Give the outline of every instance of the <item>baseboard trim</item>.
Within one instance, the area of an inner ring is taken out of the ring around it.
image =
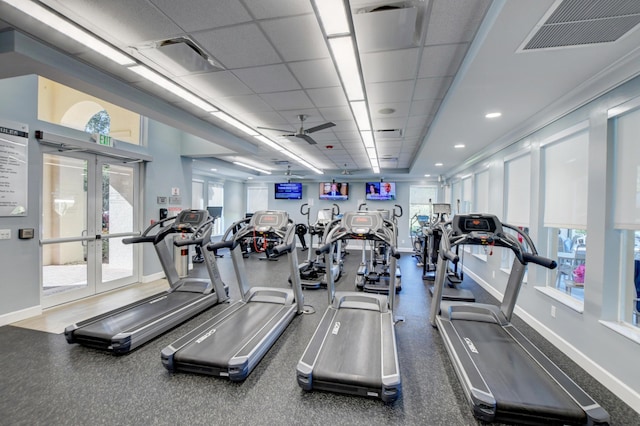
[[[36,316],[42,314],[42,308],[40,304],[35,306],[31,307],[1,315],[0,316],[0,326],[2,326],[16,322]]]
[[[619,379],[576,348],[543,324],[520,307],[516,306],[515,313],[525,322],[575,362],[619,398],[640,414],[640,394],[631,388]],[[503,295],[496,289],[487,282],[465,267],[465,273],[467,274],[484,289],[499,300],[502,300]]]
[[[157,273],[143,276],[140,282],[143,283],[147,283],[159,280],[165,278],[165,276],[164,272],[159,272]]]

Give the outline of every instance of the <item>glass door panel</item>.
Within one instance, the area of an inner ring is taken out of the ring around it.
[[[92,294],[94,290],[90,286],[89,271],[93,266],[89,255],[91,235],[88,228],[88,218],[89,204],[88,189],[90,185],[88,172],[89,162],[86,158],[71,157],[55,154],[44,154],[43,159],[42,256],[42,284],[43,306],[46,307]]]
[[[136,274],[134,259],[134,253],[135,245],[126,245],[122,243],[123,238],[134,235],[136,195],[135,186],[137,165],[132,165],[113,164],[106,161],[99,161],[99,168],[101,172],[101,178],[96,192],[100,194],[102,200],[98,213],[98,220],[101,231],[100,238],[101,248],[98,252],[101,277],[97,281],[97,289],[98,293],[135,282]]]

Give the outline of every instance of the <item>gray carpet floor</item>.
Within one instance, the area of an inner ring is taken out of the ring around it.
[[[400,263],[402,270],[402,290],[396,299],[396,313],[406,319],[395,326],[402,380],[402,394],[394,404],[385,404],[380,401],[325,392],[304,392],[297,386],[295,375],[296,365],[315,329],[327,304],[326,290],[304,290],[305,303],[316,312],[296,317],[248,378],[243,383],[234,383],[221,378],[181,373],[171,374],[164,369],[160,360],[160,350],[226,307],[218,305],[126,355],[118,356],[77,345],[69,345],[63,336],[8,326],[0,327],[0,425],[100,425],[104,424],[169,425],[219,424],[224,425],[471,425],[480,424],[473,418],[438,332],[428,324],[430,297],[420,268],[409,254],[403,254]],[[516,317],[513,323],[608,411],[613,425],[640,425],[640,416]],[[253,285],[270,285],[287,287],[288,269],[286,257],[275,261],[260,261],[257,253],[247,259],[245,268]],[[360,251],[354,250],[345,259],[344,273],[338,284],[338,290],[354,290],[355,271],[360,260]],[[237,298],[238,294],[229,253],[218,261],[223,279],[231,288],[231,296]],[[471,290],[479,301],[495,301],[474,282],[466,277],[462,286]],[[307,253],[300,253],[301,260]]]

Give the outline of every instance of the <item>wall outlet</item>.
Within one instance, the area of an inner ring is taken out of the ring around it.
[[[0,240],[7,240],[11,239],[11,230],[9,229],[0,229]]]
[[[556,316],[556,306],[553,306],[552,304],[551,309],[551,315],[554,319]]]

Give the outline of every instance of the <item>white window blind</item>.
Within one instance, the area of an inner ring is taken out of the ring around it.
[[[458,209],[457,203],[462,201],[461,199],[462,193],[462,188],[461,181],[458,180],[452,184],[451,198],[450,203],[452,206],[452,212],[457,213],[461,213],[457,211]]]
[[[473,209],[474,212],[482,213],[486,213],[490,212],[489,199],[489,170],[484,171],[480,172],[475,175],[475,205]]]
[[[198,181],[194,180],[192,183],[192,198],[191,207],[195,209],[204,209],[204,184],[202,181]]]
[[[531,158],[530,154],[526,154],[509,161],[505,163],[505,184],[506,202],[505,221],[510,224],[518,226],[529,227],[530,223],[531,173]]]
[[[586,229],[587,215],[587,207],[588,131],[581,131],[565,138],[558,142],[548,145],[544,148],[545,180],[545,200],[544,221],[545,227],[563,228]]]
[[[621,229],[640,230],[640,108],[617,118],[616,136],[615,167],[615,210],[614,219],[615,227]]]
[[[265,187],[247,187],[247,212],[252,213],[256,211],[264,210],[268,210],[268,189]]]
[[[460,207],[461,213],[468,213],[472,211],[473,190],[472,189],[472,181],[471,177],[467,177],[462,180],[462,190],[461,205]]]

